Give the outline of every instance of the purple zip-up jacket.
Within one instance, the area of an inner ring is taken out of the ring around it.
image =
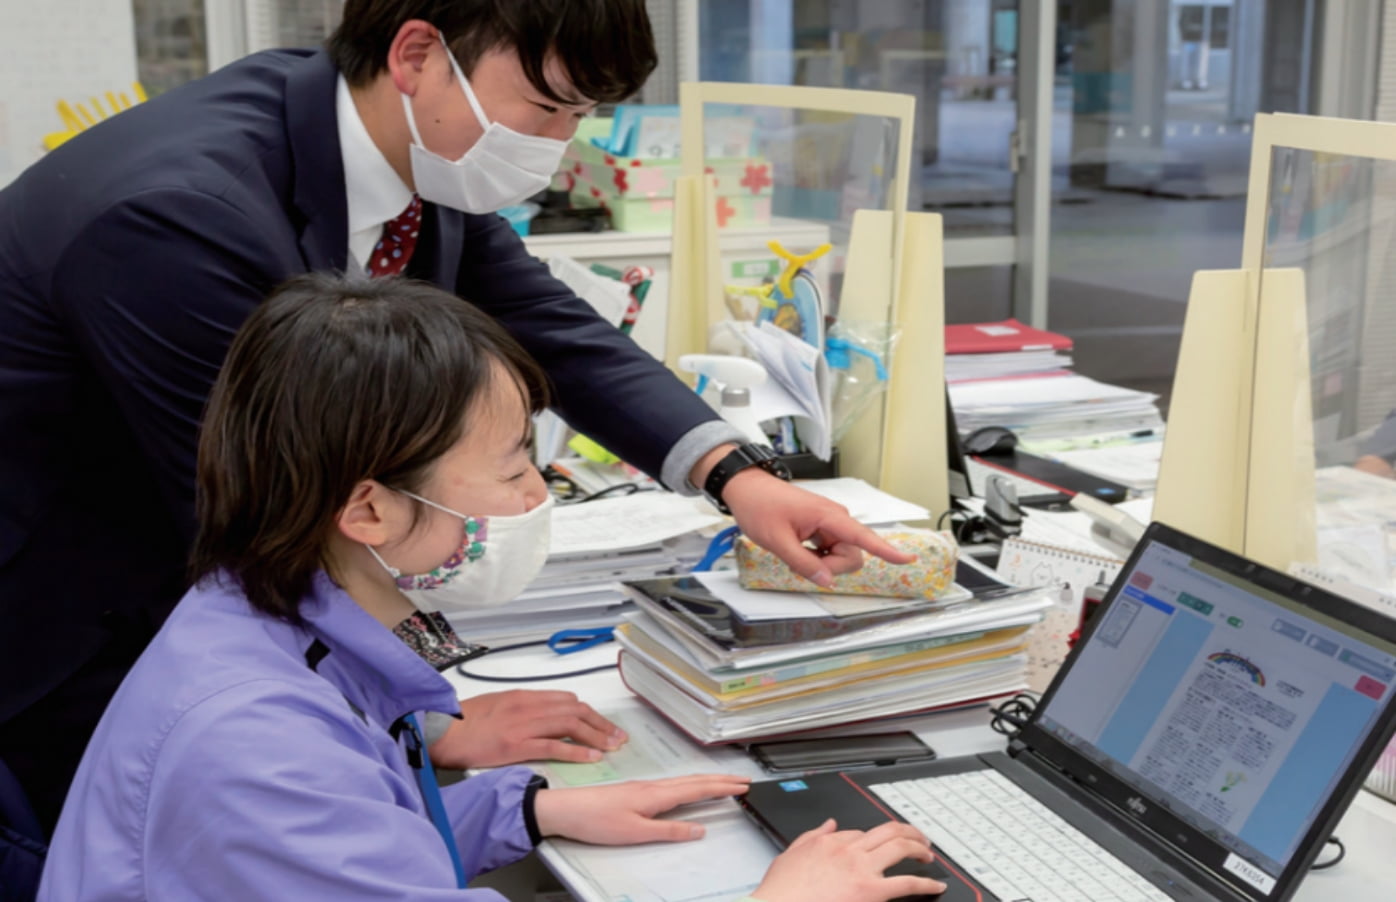
[[[187,594],[116,693],[88,746],[55,832],[38,897],[43,902],[146,900],[501,900],[493,890],[458,890],[448,851],[429,818],[402,744],[389,736],[389,726],[408,712],[459,713],[456,695],[446,680],[321,573],[302,604],[303,624],[293,625],[254,610],[230,581],[207,581]],[[441,790],[468,876],[512,862],[532,849],[521,806],[532,771],[518,767],[495,770]],[[328,651],[312,670],[306,654],[317,639]]]

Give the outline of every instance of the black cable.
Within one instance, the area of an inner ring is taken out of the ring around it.
[[[559,503],[574,503],[585,499],[586,494],[573,479],[557,470],[551,464],[541,468],[540,473],[548,484],[550,490]]]
[[[1028,723],[1038,701],[1037,695],[1022,691],[989,710],[993,716],[990,725],[994,731],[1013,739]]]
[[[1341,840],[1335,836],[1331,836],[1326,839],[1326,844],[1333,844],[1337,846],[1338,853],[1332,860],[1324,862],[1316,862],[1310,866],[1310,870],[1314,871],[1326,869],[1333,867],[1343,860],[1346,852],[1345,847]]]
[[[580,502],[589,502],[615,494],[628,495],[650,490],[643,488],[638,483],[619,483],[599,490],[580,499]]]
[[[525,683],[579,676],[615,669],[619,666],[616,662],[572,671],[524,676],[498,676],[477,674],[466,670],[464,662],[456,666],[457,673],[469,678],[486,682],[507,683]],[[547,645],[550,640],[544,639],[489,648],[485,654],[476,658],[513,650]]]

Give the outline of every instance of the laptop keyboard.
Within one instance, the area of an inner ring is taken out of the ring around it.
[[[924,832],[936,847],[984,887],[1005,902],[1105,902],[1110,899],[1125,902],[1166,902],[1171,898],[995,770],[978,771],[875,785],[868,787],[901,816]]]

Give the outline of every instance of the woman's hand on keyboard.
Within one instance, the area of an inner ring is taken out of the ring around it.
[[[904,896],[931,895],[945,892],[945,884],[931,878],[908,875],[885,877],[883,871],[907,858],[923,862],[931,861],[932,853],[927,840],[916,828],[904,823],[888,822],[866,832],[853,830],[839,831],[831,818],[821,826],[802,835],[774,860],[761,883],[752,895],[761,902],[880,902]]]

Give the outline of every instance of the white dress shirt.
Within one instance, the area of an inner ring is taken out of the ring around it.
[[[412,199],[412,191],[401,179],[372,140],[354,104],[347,82],[341,74],[337,79],[336,116],[347,194],[349,269],[364,273],[374,247],[381,238],[383,225],[403,213]]]

